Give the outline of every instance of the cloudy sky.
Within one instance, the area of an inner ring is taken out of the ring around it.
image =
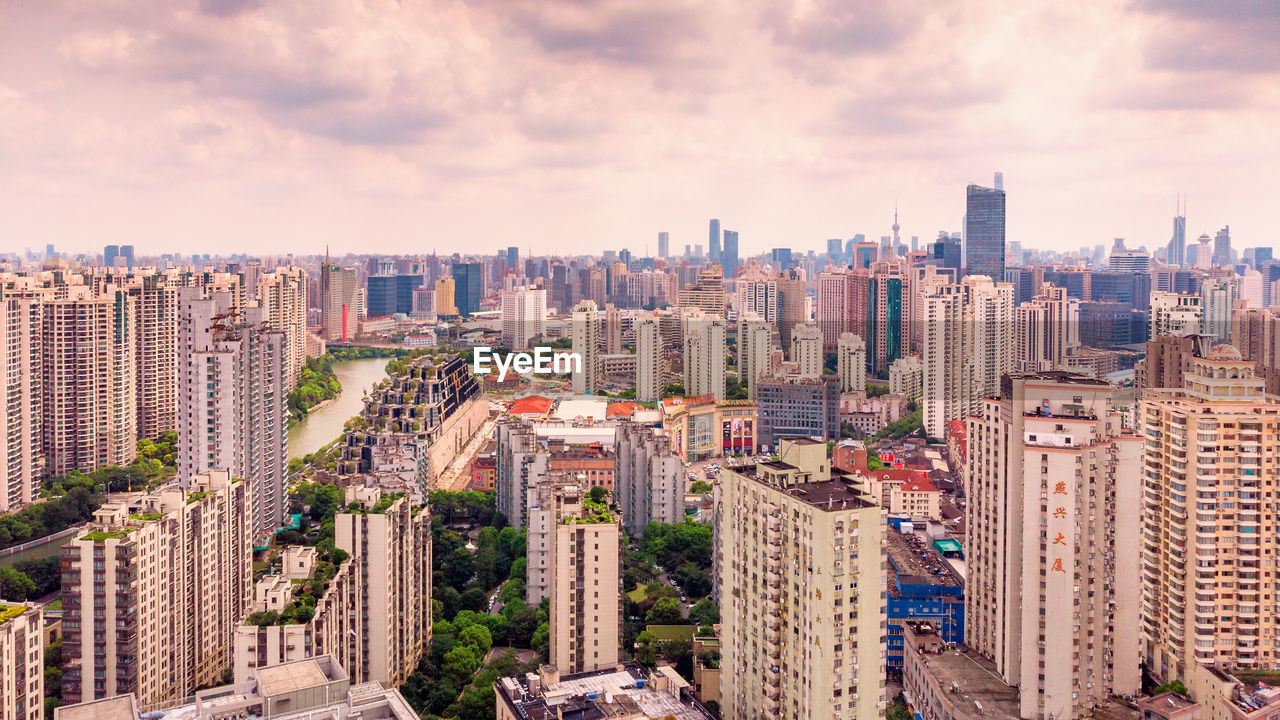
[[[488,252],[513,244],[541,253],[656,248],[656,231],[670,230],[673,248],[706,240],[708,217],[740,231],[744,255],[775,246],[822,249],[826,238],[887,234],[896,200],[905,237],[959,229],[966,182],[990,183],[994,169],[1006,174],[1009,240],[1064,250],[1121,236],[1150,248],[1168,242],[1176,192],[1188,194],[1188,231],[1194,235],[1230,223],[1236,246],[1273,245],[1280,212],[1280,4],[1266,0],[1010,1],[662,0],[164,0],[0,0],[0,251],[55,244],[72,252],[132,241],[140,251],[287,251]]]

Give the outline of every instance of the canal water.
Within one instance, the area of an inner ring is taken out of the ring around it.
[[[311,412],[308,417],[288,430],[288,458],[302,457],[314,452],[334,440],[341,434],[346,421],[363,410],[363,398],[366,390],[387,377],[386,368],[390,358],[370,358],[337,363],[332,367],[342,387],[340,394],[325,406]]]

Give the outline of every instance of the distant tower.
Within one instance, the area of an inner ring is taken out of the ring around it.
[[[1186,267],[1186,220],[1184,206],[1185,200],[1180,197],[1178,202],[1177,213],[1174,218],[1173,233],[1167,252],[1167,262],[1171,265]]]
[[[708,259],[719,263],[721,246],[721,225],[719,219],[711,219],[709,229]]]
[[[998,171],[994,175],[994,189],[1000,191],[1004,191],[1003,184],[1003,173]]]
[[[893,243],[892,247],[895,253],[900,245],[900,239],[899,235],[900,227],[898,220],[898,208],[895,200],[895,209],[894,222],[892,226],[893,236]]]

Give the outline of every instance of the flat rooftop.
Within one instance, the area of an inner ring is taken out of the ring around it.
[[[891,568],[899,577],[899,581],[905,584],[928,584],[959,587],[960,583],[955,577],[944,559],[928,545],[927,541],[916,535],[908,535],[889,528],[886,533],[886,546]],[[889,591],[893,592],[892,583]]]
[[[258,668],[256,673],[262,694],[268,696],[291,693],[301,689],[321,686],[331,681],[317,661],[310,662],[302,661]]]
[[[54,714],[55,720],[138,720],[138,710],[133,695],[123,695],[84,703],[56,708]]]
[[[876,506],[875,502],[869,502],[861,486],[857,483],[842,479],[800,484],[784,489],[785,493],[820,509],[830,510],[867,508]]]
[[[528,720],[603,720],[608,718],[636,716],[680,720],[711,720],[712,716],[698,704],[681,700],[666,690],[655,689],[639,664],[628,663],[620,670],[606,670],[569,676],[554,684],[542,688],[540,693],[521,700],[521,692],[527,692],[526,677],[505,678],[496,683],[496,692],[514,704]],[[606,685],[617,689],[610,704],[605,701]],[[514,697],[504,689],[504,684],[517,690]]]
[[[957,692],[948,692],[948,699],[967,715],[974,717],[985,715],[1001,718],[1020,718],[1020,707],[1018,690],[1002,681],[993,663],[965,646],[959,648],[925,656],[928,660],[928,669],[944,692],[952,688],[958,688]],[[980,712],[975,702],[981,703],[984,712]]]

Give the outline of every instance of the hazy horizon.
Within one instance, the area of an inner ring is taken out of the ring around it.
[[[616,0],[589,6],[572,0],[279,3],[237,0],[160,3],[105,0],[98,2],[8,2],[0,15],[0,250],[41,249],[48,242],[67,252],[99,252],[106,243],[132,243],[139,253],[299,253],[484,253],[515,244],[522,254],[580,254],[627,247],[636,255],[656,254],[657,232],[669,231],[672,255],[707,241],[708,218],[739,232],[743,258],[776,246],[823,252],[826,238],[890,235],[896,201],[904,242],[960,229],[967,182],[990,186],[995,170],[1006,177],[1008,241],[1061,252],[1111,242],[1115,236],[1152,250],[1169,242],[1177,193],[1188,195],[1188,240],[1230,224],[1234,249],[1273,245],[1280,145],[1280,3],[1185,0],[1089,3],[856,3],[798,0],[699,3]]]

